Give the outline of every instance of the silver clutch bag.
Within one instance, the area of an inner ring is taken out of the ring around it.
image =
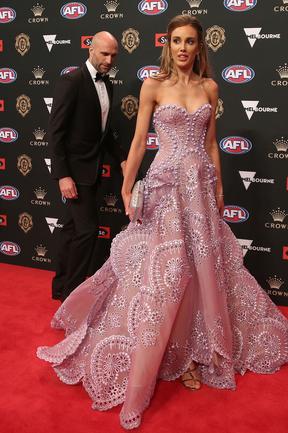
[[[144,199],[144,183],[142,180],[138,180],[134,185],[131,195],[130,206],[133,210],[133,216],[131,221],[134,222],[142,218],[143,207]]]

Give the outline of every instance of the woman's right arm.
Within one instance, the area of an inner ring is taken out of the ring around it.
[[[133,186],[141,163],[145,154],[147,135],[153,110],[156,102],[156,90],[159,86],[159,82],[153,79],[148,78],[144,82],[141,89],[140,94],[139,108],[138,112],[135,132],[129,152],[125,169],[124,178],[122,189],[122,195],[126,216],[131,213],[129,206],[131,195],[131,191]]]

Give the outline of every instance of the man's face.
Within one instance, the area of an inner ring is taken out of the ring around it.
[[[118,46],[114,41],[110,40],[106,41],[102,40],[94,43],[89,49],[89,59],[94,68],[101,73],[108,73],[113,65],[116,56],[118,52]]]

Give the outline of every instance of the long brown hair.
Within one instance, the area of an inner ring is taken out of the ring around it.
[[[187,15],[177,15],[169,22],[167,30],[167,40],[162,50],[161,59],[160,69],[159,73],[155,78],[162,80],[169,78],[173,72],[177,75],[177,71],[175,70],[171,53],[171,34],[176,28],[184,26],[189,25],[197,31],[199,48],[199,55],[196,56],[193,66],[193,71],[197,74],[202,78],[209,77],[210,68],[208,64],[208,59],[207,50],[204,39],[202,26],[201,25],[197,18]]]

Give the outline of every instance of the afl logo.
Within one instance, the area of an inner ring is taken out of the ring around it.
[[[229,10],[235,12],[240,12],[247,11],[254,8],[257,4],[257,0],[224,0],[224,6]]]
[[[219,144],[222,151],[226,152],[227,153],[236,155],[248,153],[252,148],[252,144],[251,141],[243,137],[237,136],[229,136],[222,139]]]
[[[61,7],[60,12],[60,13],[64,18],[72,20],[81,18],[87,13],[87,9],[86,5],[83,4],[78,2],[69,2],[71,3],[67,3]]]
[[[9,241],[4,241],[0,243],[0,250],[2,254],[9,256],[15,256],[19,254],[20,254],[21,250],[20,246],[17,244],[13,242]]]
[[[142,0],[138,5],[138,10],[142,13],[146,15],[157,15],[162,13],[166,11],[168,7],[168,4],[166,0],[161,0],[157,1],[147,0],[146,1]]]
[[[15,70],[10,68],[0,68],[0,83],[3,84],[9,84],[13,82],[17,79],[17,74]]]
[[[9,7],[1,7],[0,10],[0,25],[1,23],[3,24],[12,22],[16,17],[16,13],[15,10]]]
[[[159,146],[159,144],[156,133],[149,132],[147,136],[146,147],[146,149],[151,150],[158,150]]]
[[[69,73],[79,68],[78,66],[70,66],[65,68],[61,71],[60,75],[64,75]]]
[[[18,189],[12,186],[6,185],[2,185],[4,186],[0,186],[0,197],[1,199],[9,201],[18,199],[18,198],[20,195]]]
[[[4,143],[10,143],[16,141],[18,138],[18,133],[15,129],[7,127],[4,127],[0,128],[0,141]]]
[[[154,66],[148,65],[150,66],[145,66],[138,70],[137,75],[138,78],[143,81],[147,78],[152,77],[158,74],[159,70],[159,68],[158,66]]]
[[[255,77],[255,73],[253,69],[250,67],[242,65],[233,65],[225,68],[222,72],[222,78],[226,81],[230,83],[237,84],[241,84],[246,83],[250,81]]]
[[[249,217],[249,213],[245,208],[235,205],[228,205],[224,207],[223,218],[226,222],[231,223],[241,223],[246,221]]]

